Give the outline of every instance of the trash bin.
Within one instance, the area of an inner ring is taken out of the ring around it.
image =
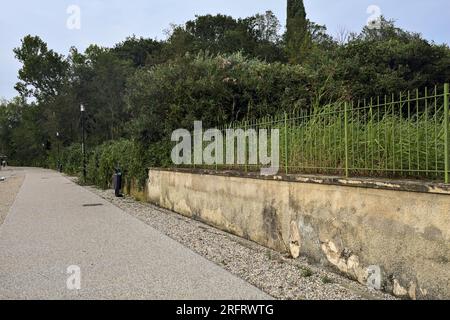
[[[116,170],[115,168],[115,173],[113,177],[113,182],[115,194],[116,197],[120,197],[122,196],[121,192],[122,186],[122,173],[120,169],[118,167]]]

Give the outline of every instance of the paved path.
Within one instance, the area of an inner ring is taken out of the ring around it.
[[[40,169],[26,169],[24,182],[9,213],[0,229],[0,299],[261,299],[270,298],[259,290],[191,251],[85,189],[54,172]],[[81,271],[81,290],[68,290],[66,285],[68,277],[67,268],[73,265],[79,266]]]
[[[13,203],[20,188],[23,182],[23,173],[18,170],[13,170],[9,168],[0,168],[0,226],[1,226],[8,213],[10,208]],[[4,178],[6,180],[1,180]]]

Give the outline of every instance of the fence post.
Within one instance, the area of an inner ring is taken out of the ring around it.
[[[449,134],[448,130],[449,120],[449,83],[445,83],[447,84],[444,84],[444,133],[445,145],[444,149],[445,155],[444,154],[445,164],[445,183],[448,184],[449,182]]]
[[[287,126],[288,116],[286,111],[285,113],[285,170],[286,176],[288,173],[288,124]]]
[[[348,131],[348,102],[345,102],[345,107],[344,111],[345,115],[344,118],[345,140],[345,174],[348,179],[349,175],[349,150]]]
[[[219,146],[218,145],[218,140],[216,136],[215,138],[215,170],[218,171],[218,150]],[[216,131],[219,130],[217,126],[216,127]],[[223,150],[222,151],[223,153]]]
[[[248,170],[248,166],[250,155],[250,142],[251,144],[250,138],[251,140],[250,135],[248,139],[248,140],[246,138],[245,143],[246,144],[245,151],[245,171],[247,174]],[[247,119],[245,122],[244,120],[244,129],[245,135],[247,133],[248,123]],[[248,141],[248,144],[247,146],[247,140]]]

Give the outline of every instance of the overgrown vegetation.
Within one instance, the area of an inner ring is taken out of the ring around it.
[[[443,86],[438,86],[429,91],[417,91],[410,95],[409,100],[407,95],[364,101],[339,102],[316,107],[311,109],[301,109],[293,112],[239,122],[231,124],[234,128],[259,129],[263,128],[280,130],[280,171],[288,173],[317,173],[326,174],[392,177],[425,178],[445,180],[445,147],[450,141],[445,139],[445,124],[443,93]],[[236,165],[231,168],[242,170],[260,170],[260,166]]]
[[[177,128],[191,128],[194,120],[202,120],[205,126],[214,126],[226,123],[309,110],[317,110],[321,106],[332,108],[342,101],[349,101],[442,84],[450,79],[450,48],[446,45],[438,45],[424,39],[418,34],[397,28],[394,22],[382,19],[381,29],[364,28],[359,34],[351,34],[345,41],[333,39],[324,28],[306,19],[302,1],[289,1],[288,30],[282,35],[278,19],[270,12],[242,19],[221,15],[206,15],[173,27],[166,41],[131,37],[111,48],[104,48],[92,45],[84,53],[72,48],[66,57],[48,48],[46,43],[37,36],[27,36],[14,52],[22,65],[17,86],[19,96],[13,100],[0,102],[0,152],[7,155],[11,164],[55,167],[60,161],[65,171],[72,174],[79,173],[81,165],[80,103],[86,106],[86,116],[88,163],[88,177],[91,182],[106,187],[116,165],[121,165],[127,176],[143,181],[148,166],[168,166],[171,146],[170,133]],[[396,141],[396,148],[408,150],[406,154],[426,162],[431,169],[436,164],[433,151],[423,152],[426,139],[437,140],[441,146],[442,133],[429,136],[420,131],[416,150],[413,142],[417,140],[413,122],[404,121],[402,134],[387,131],[388,136],[402,137],[402,142]],[[392,122],[399,122],[398,116],[381,115],[383,122],[352,122],[352,132],[377,137],[385,132]],[[332,118],[327,122],[310,122],[301,134],[324,134],[323,139],[334,136]],[[318,148],[314,157],[335,161],[330,151]],[[375,146],[375,152],[393,147],[381,144],[372,138],[369,147]],[[381,166],[393,160],[387,156],[376,162]],[[404,158],[394,166],[410,164]],[[422,122],[433,122],[432,114]],[[338,139],[338,152],[343,149]],[[291,158],[291,164],[298,160]],[[320,129],[307,129],[315,126]]]

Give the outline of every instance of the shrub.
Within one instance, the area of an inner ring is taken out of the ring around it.
[[[140,156],[139,149],[135,143],[129,140],[122,139],[120,140],[107,142],[90,150],[86,157],[87,177],[87,182],[98,186],[102,188],[107,188],[111,186],[112,178],[116,168],[121,168],[124,178],[129,180],[134,179],[142,187],[146,179],[148,160],[144,157]],[[81,175],[82,171],[82,154],[79,144],[74,144],[64,150],[62,160],[64,173]],[[156,147],[155,151],[159,150]]]

